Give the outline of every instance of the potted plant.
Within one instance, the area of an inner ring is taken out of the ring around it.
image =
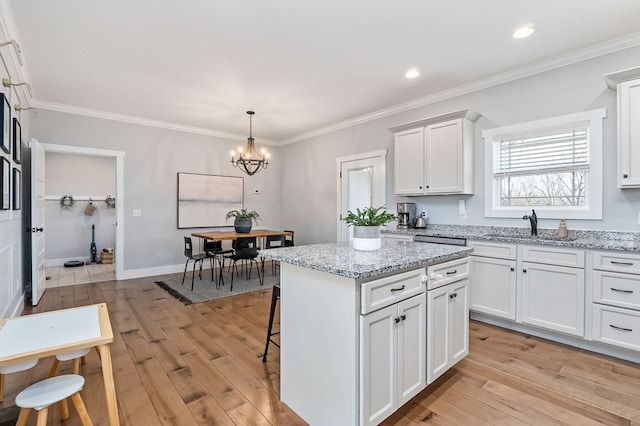
[[[260,218],[259,214],[255,211],[248,211],[245,207],[240,210],[233,210],[229,211],[226,215],[226,221],[232,217],[234,218],[234,225],[236,233],[249,233],[251,230],[253,221],[257,223]]]
[[[382,206],[377,208],[371,207],[365,208],[362,210],[356,208],[356,214],[349,210],[343,220],[344,222],[354,227],[353,236],[353,245],[354,249],[362,251],[372,251],[377,250],[381,247],[380,226],[397,219],[396,215],[386,212],[386,207]]]

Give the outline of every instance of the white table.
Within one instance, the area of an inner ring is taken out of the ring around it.
[[[60,353],[90,347],[96,347],[100,356],[110,425],[119,425],[119,421],[110,350],[109,345],[113,340],[113,335],[106,304],[102,303],[82,307],[59,310],[7,319],[0,319],[0,366],[22,361],[47,357]]]

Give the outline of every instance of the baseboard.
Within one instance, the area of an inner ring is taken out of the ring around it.
[[[22,315],[23,310],[25,301],[24,296],[24,291],[10,303],[6,312],[2,317],[5,318],[10,318]]]

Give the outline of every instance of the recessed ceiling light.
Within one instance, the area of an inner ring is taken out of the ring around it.
[[[420,74],[419,70],[416,68],[411,68],[406,72],[405,77],[410,79],[418,77]]]
[[[525,38],[529,36],[534,32],[534,28],[533,25],[529,24],[524,26],[517,29],[513,34],[513,38],[518,39]]]

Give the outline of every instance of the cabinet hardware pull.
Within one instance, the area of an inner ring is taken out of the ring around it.
[[[457,273],[457,270],[452,270],[454,271],[450,271],[445,274],[449,275],[452,275]]]
[[[514,269],[516,268],[512,267],[510,269],[512,272],[516,270]]]
[[[397,317],[394,319],[396,324],[398,324],[400,322],[400,318]]]
[[[523,273],[526,273],[528,271],[525,269],[523,269]]]
[[[457,293],[453,293],[449,295],[449,299],[452,299],[457,297]]]
[[[609,289],[615,292],[628,294],[632,294],[634,292],[631,290],[624,290],[613,288],[611,288]]]
[[[401,285],[403,286],[399,288],[394,288],[390,289],[391,292],[395,292],[404,290],[405,289],[405,285]]]
[[[628,174],[623,174],[623,178],[625,179],[628,178]]]
[[[630,332],[634,331],[632,329],[620,327],[610,324],[609,326],[617,330],[626,332]]]
[[[612,259],[611,264],[620,265],[628,266],[632,266],[634,264],[631,262],[627,262],[613,261]]]
[[[402,321],[405,321],[406,319],[406,315],[404,314],[402,315],[400,316],[402,317],[400,317]]]

